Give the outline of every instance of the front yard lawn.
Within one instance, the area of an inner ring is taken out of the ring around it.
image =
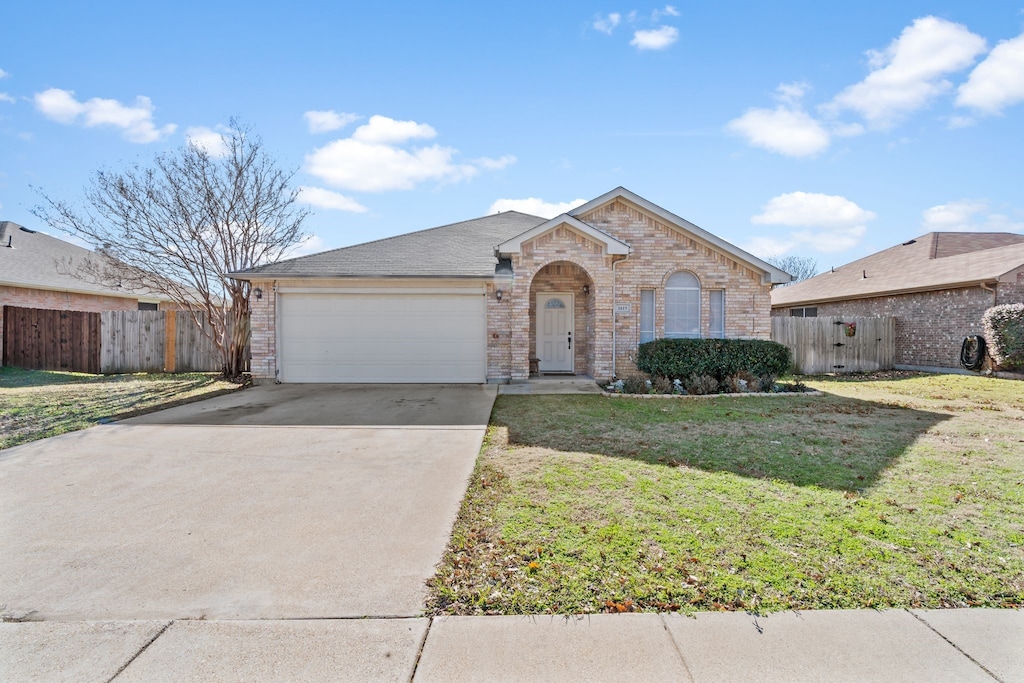
[[[1021,607],[1024,597],[1024,383],[974,376],[891,373],[877,377],[818,378],[806,382],[826,396],[652,400],[590,396],[500,396],[445,558],[431,583],[427,611],[432,614],[506,614],[738,609],[756,610],[893,607]]]
[[[62,372],[36,371],[0,366],[0,449],[92,426],[103,420],[113,418],[131,412],[154,409],[239,387],[228,382],[218,380],[217,375],[206,373],[180,374],[143,374],[102,376]]]

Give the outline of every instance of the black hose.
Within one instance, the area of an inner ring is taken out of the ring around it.
[[[965,338],[962,344],[960,355],[960,364],[965,368],[973,371],[977,371],[981,369],[983,365],[986,352],[986,343],[984,338],[979,335],[970,335]]]

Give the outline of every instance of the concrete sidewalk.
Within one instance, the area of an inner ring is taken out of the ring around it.
[[[345,620],[34,622],[0,624],[0,681],[243,681],[247,680],[366,681],[750,681],[1024,681],[1024,611],[981,609],[787,612],[758,618],[744,613],[702,613],[692,617],[651,614],[596,615],[579,617],[457,617]]]

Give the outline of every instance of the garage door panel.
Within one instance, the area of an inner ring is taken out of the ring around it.
[[[486,303],[482,294],[458,295],[325,294],[321,295],[281,294],[279,306],[282,380],[289,382],[484,382],[486,373]]]

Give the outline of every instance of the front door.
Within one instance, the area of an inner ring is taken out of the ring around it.
[[[573,335],[574,331],[574,302],[572,293],[541,293],[537,295],[536,310],[536,352],[539,359],[539,371],[544,372],[565,372],[570,373],[574,371]]]

